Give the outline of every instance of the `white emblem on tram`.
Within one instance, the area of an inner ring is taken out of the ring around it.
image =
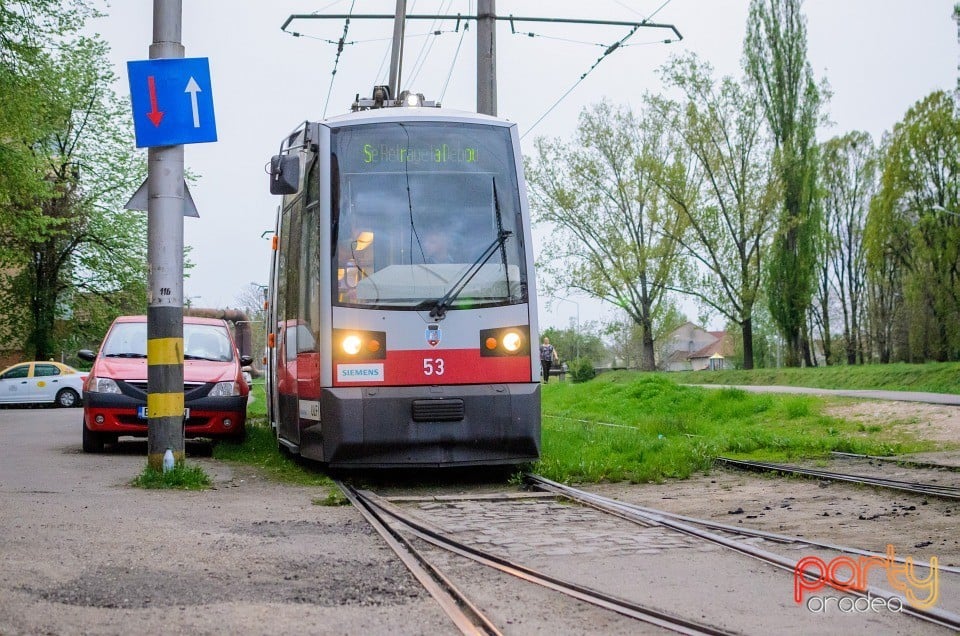
[[[442,334],[439,324],[430,324],[425,331],[425,338],[427,343],[432,347],[435,347],[441,342]]]
[[[384,380],[384,366],[381,362],[374,364],[337,364],[337,380],[340,382],[380,382]]]

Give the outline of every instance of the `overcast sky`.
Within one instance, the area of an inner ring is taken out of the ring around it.
[[[270,196],[263,165],[276,153],[281,139],[302,122],[346,112],[357,93],[368,97],[373,84],[386,83],[392,22],[352,19],[335,75],[336,46],[326,41],[342,37],[345,20],[296,20],[287,29],[303,34],[296,38],[280,28],[290,15],[349,13],[394,13],[395,0],[245,0],[183,0],[183,41],[187,57],[209,57],[219,141],[185,146],[186,167],[201,178],[190,188],[201,218],[185,218],[185,240],[195,265],[184,285],[184,295],[196,307],[230,307],[249,282],[267,283],[269,268],[269,242],[260,235],[273,228],[279,197]],[[637,108],[644,93],[661,91],[656,69],[672,56],[689,50],[712,63],[718,75],[739,75],[748,0],[594,0],[590,2],[497,0],[498,15],[568,17],[636,21],[651,16],[651,22],[673,24],[684,40],[665,44],[672,30],[641,28],[625,46],[607,57],[563,100],[559,100],[614,42],[627,34],[626,28],[527,23],[499,23],[497,33],[498,115],[517,122],[527,150],[537,136],[572,138],[580,110],[603,99]],[[806,0],[809,57],[816,76],[827,79],[834,93],[828,109],[833,126],[820,131],[821,140],[853,130],[866,130],[877,140],[917,101],[936,89],[953,90],[957,84],[958,42],[952,0]],[[408,21],[401,88],[411,88],[454,109],[475,110],[475,22],[455,33],[455,19],[434,25],[424,21]],[[103,10],[110,15],[89,25],[110,43],[122,94],[128,94],[126,61],[148,59],[152,38],[153,0],[115,0]],[[579,311],[581,321],[611,317],[611,311],[576,295],[573,302],[540,302],[540,325],[566,327]],[[408,14],[475,14],[474,0],[408,0]],[[439,29],[439,37],[424,35]]]

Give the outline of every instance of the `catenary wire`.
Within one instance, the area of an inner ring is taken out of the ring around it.
[[[584,72],[576,82],[534,122],[535,123],[521,135],[521,140],[541,123],[568,95],[572,93],[597,66],[609,55],[618,48],[640,28],[640,25],[636,25],[621,39],[606,49],[603,53],[586,72]]]
[[[437,14],[445,17],[443,18],[434,18],[430,25],[429,30],[431,34],[424,42],[413,65],[408,85],[412,87],[415,83],[424,67],[431,51],[442,31],[437,28],[438,21],[443,19],[448,15],[452,0],[447,0],[440,5]]]
[[[469,27],[469,23],[465,23],[456,49],[445,81],[442,88],[438,101],[442,103],[443,101],[453,73],[461,49],[465,34]]]
[[[343,34],[338,43],[338,47],[336,55],[326,98],[323,111],[323,117],[325,118],[331,95],[340,57],[343,51],[344,44],[349,28],[350,20],[349,16],[345,21]],[[356,0],[352,0],[350,8],[349,15],[353,15],[352,14]]]

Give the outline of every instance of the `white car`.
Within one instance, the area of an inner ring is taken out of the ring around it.
[[[0,404],[54,404],[60,407],[74,407],[81,405],[82,387],[87,375],[69,366],[55,362],[36,361],[16,364],[0,372]]]

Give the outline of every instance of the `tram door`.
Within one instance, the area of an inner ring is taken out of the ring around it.
[[[284,210],[281,219],[276,301],[277,307],[276,363],[277,367],[276,388],[278,395],[278,434],[294,443],[299,443],[297,377],[297,310],[299,302],[298,284],[299,280],[299,252],[300,242],[299,221],[300,217],[294,204]]]

